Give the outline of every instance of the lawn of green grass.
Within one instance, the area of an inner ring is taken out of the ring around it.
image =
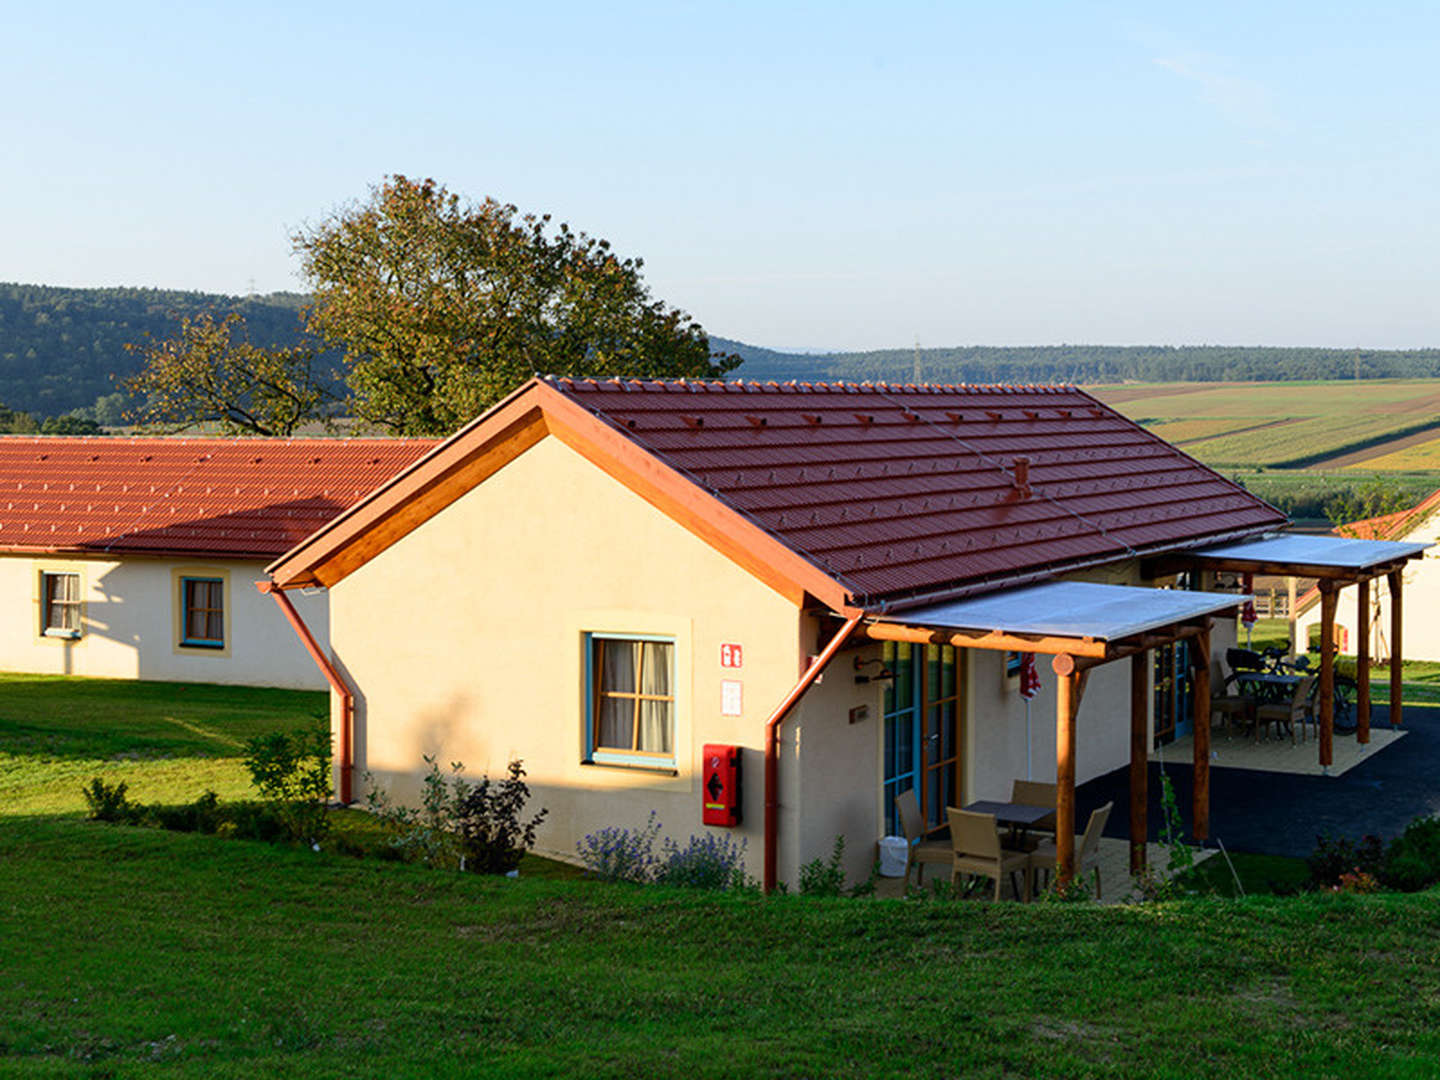
[[[206,763],[234,772],[240,743],[257,731],[308,723],[324,697],[203,687],[13,679],[0,685],[0,877],[0,1076],[189,1077],[326,1076],[840,1077],[965,1075],[979,1077],[1430,1076],[1440,1052],[1440,895],[1204,898],[1135,907],[908,900],[842,900],[687,892],[577,880],[568,869],[527,858],[517,880],[478,877],[387,861],[83,820],[74,766],[133,769],[137,785],[171,802],[196,798]],[[1248,894],[1295,870],[1294,860],[1233,857]],[[1203,865],[1195,884],[1224,893],[1227,879]]]
[[[268,730],[293,730],[329,715],[326,693],[212,685],[33,675],[0,674],[0,816],[84,810],[80,787],[96,775],[129,784],[131,797],[143,802],[189,802],[210,789],[227,798],[250,794],[249,778],[240,764],[245,741]]]

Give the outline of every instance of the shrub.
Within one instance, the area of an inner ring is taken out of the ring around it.
[[[542,808],[526,823],[520,819],[529,795],[521,760],[511,761],[506,779],[494,782],[487,776],[474,785],[461,776],[462,763],[451,763],[451,775],[448,779],[431,755],[422,759],[429,767],[422,786],[421,807],[394,806],[386,792],[367,774],[367,809],[392,832],[390,848],[404,858],[481,873],[507,873],[517,867],[525,852],[534,845],[536,830],[548,812]]]
[[[1403,891],[1418,891],[1440,881],[1440,817],[1428,816],[1413,820],[1401,835],[1392,841],[1384,859],[1383,869],[1378,875],[1389,887]]]
[[[836,897],[843,895],[845,878],[843,859],[845,842],[843,835],[837,835],[830,858],[826,860],[816,859],[802,866],[799,873],[799,891],[801,895]]]
[[[1312,884],[1321,888],[1332,888],[1339,885],[1343,874],[1362,874],[1377,879],[1385,875],[1386,857],[1384,843],[1378,836],[1366,835],[1357,844],[1347,838],[1321,835],[1316,838],[1316,848],[1307,859]]]
[[[505,874],[517,868],[526,851],[534,846],[537,828],[548,812],[543,807],[529,821],[522,824],[521,815],[530,793],[522,778],[525,774],[519,759],[509,763],[507,779],[492,782],[487,776],[457,799],[455,805],[455,823],[460,853],[460,869],[478,873]]]
[[[144,807],[140,804],[131,802],[127,794],[128,784],[123,781],[113,785],[107,784],[99,777],[95,777],[82,791],[88,807],[88,818],[93,820],[106,822],[136,824],[144,814]]]
[[[171,831],[194,832],[214,834],[225,819],[226,812],[220,808],[218,795],[213,791],[208,791],[193,803],[177,806],[155,806],[150,808],[150,814],[161,827]]]
[[[653,845],[660,827],[653,809],[645,826],[633,832],[627,828],[608,827],[587,835],[577,845],[577,853],[588,874],[609,882],[625,881],[642,882],[650,880],[658,862],[653,852]]]
[[[283,825],[287,839],[315,844],[328,830],[328,802],[331,791],[331,739],[328,721],[323,720],[298,733],[275,732],[253,738],[247,743],[244,763],[256,788],[272,808]]]
[[[654,872],[654,880],[659,884],[703,889],[720,890],[746,887],[743,865],[746,843],[742,838],[738,843],[730,835],[708,834],[702,837],[691,836],[684,848],[668,839],[664,841],[663,854]]]

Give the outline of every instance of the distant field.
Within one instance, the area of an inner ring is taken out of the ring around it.
[[[1332,463],[1350,468],[1415,470],[1440,469],[1440,380],[1377,380],[1373,381],[1307,382],[1130,384],[1090,388],[1096,396],[1208,464],[1219,467],[1326,467]]]

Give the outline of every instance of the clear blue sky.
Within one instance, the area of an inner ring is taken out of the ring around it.
[[[691,312],[711,333],[780,348],[1084,342],[1440,346],[1436,283],[1440,8],[1430,4],[1082,3],[593,3],[79,3],[3,5],[5,126],[0,149],[0,280],[82,285],[136,284],[238,293],[300,288],[288,235],[396,172],[437,178],[455,191],[550,213],[643,259],[654,294]]]

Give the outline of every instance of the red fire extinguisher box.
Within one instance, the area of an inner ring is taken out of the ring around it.
[[[735,826],[741,823],[742,776],[740,747],[732,745],[706,744],[703,749],[702,788],[703,823],[707,825]]]

